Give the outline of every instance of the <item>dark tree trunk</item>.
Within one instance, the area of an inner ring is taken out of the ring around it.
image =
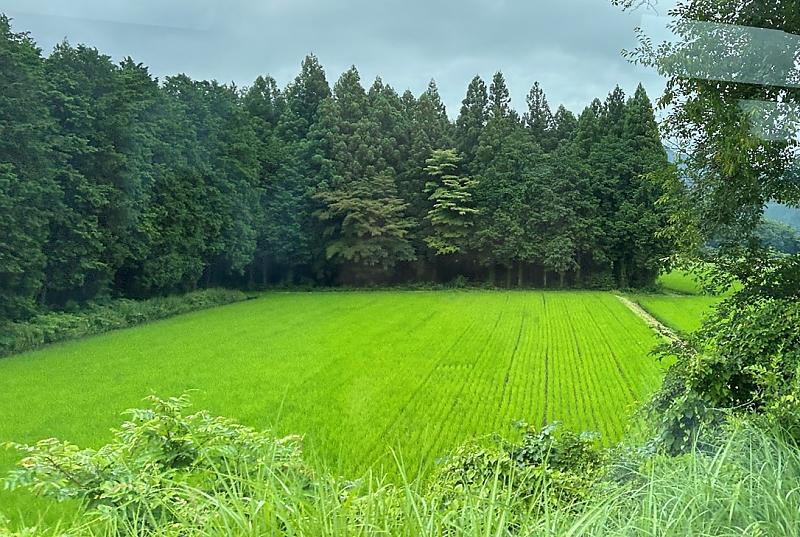
[[[619,265],[619,286],[624,289],[628,287],[628,280],[627,269],[626,264],[624,260],[620,260]]]
[[[267,256],[262,257],[261,270],[261,282],[264,287],[268,286],[269,282],[269,262]]]
[[[524,281],[524,269],[523,262],[519,260],[517,268],[517,286],[519,287],[523,287]]]
[[[548,273],[547,269],[543,269],[543,288],[547,289],[548,285]]]
[[[428,265],[425,259],[421,259],[416,262],[415,272],[417,282],[421,282],[425,281],[428,273]]]

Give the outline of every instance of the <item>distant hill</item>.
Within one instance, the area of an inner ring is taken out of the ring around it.
[[[780,222],[792,227],[800,232],[800,209],[790,207],[774,203],[772,203],[767,206],[765,213],[765,217],[768,219]]]
[[[786,206],[776,203],[770,203],[767,207],[764,214],[765,219],[782,223],[791,227],[800,232],[800,209]],[[668,157],[669,161],[673,163],[677,161],[679,155],[669,147],[665,145],[664,147]]]

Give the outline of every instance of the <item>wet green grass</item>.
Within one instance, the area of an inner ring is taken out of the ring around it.
[[[715,296],[696,296],[636,295],[635,299],[641,306],[662,323],[681,334],[687,334],[696,330],[700,327],[704,318],[711,313],[716,306],[723,299]]]
[[[730,292],[719,296],[704,294],[702,287],[698,282],[695,274],[677,270],[660,276],[658,282],[664,292],[657,294],[635,294],[630,297],[662,323],[681,334],[687,334],[699,329],[705,317],[712,313],[714,309]]]
[[[702,287],[699,283],[696,276],[691,273],[679,270],[674,270],[659,277],[658,282],[667,292],[679,293],[689,295],[698,295],[702,294]]]

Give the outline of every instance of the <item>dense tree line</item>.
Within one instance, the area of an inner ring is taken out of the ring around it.
[[[299,75],[284,89],[269,77],[259,77],[248,89],[176,75],[159,81],[130,57],[118,64],[92,47],[62,43],[46,58],[27,34],[15,33],[4,16],[0,25],[0,316],[20,318],[41,307],[57,307],[110,295],[145,297],[213,285],[258,286],[279,283],[357,284],[449,280],[459,275],[500,285],[575,286],[602,285],[635,286],[651,283],[670,247],[656,235],[666,220],[657,203],[660,188],[644,177],[667,164],[650,100],[641,86],[630,98],[617,87],[605,101],[595,100],[578,118],[562,106],[553,113],[539,84],[531,90],[524,115],[512,109],[504,75],[497,73],[488,86],[479,76],[471,82],[456,122],[450,120],[433,81],[420,96],[397,92],[379,79],[366,89],[354,67],[331,86],[315,56],[305,58]]]

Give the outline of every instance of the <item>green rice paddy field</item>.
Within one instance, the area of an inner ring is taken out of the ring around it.
[[[717,296],[702,294],[702,289],[697,280],[692,274],[680,271],[674,271],[664,275],[659,279],[659,283],[665,292],[660,294],[639,294],[631,297],[655,318],[680,334],[687,334],[696,330],[700,327],[704,318],[724,299],[725,295]]]
[[[558,419],[571,428],[600,431],[608,443],[621,438],[635,405],[657,387],[664,370],[648,353],[657,337],[610,292],[387,292],[270,293],[250,301],[189,314],[135,328],[110,333],[0,360],[0,441],[32,442],[52,435],[85,446],[99,446],[109,438],[109,429],[119,424],[121,411],[140,405],[147,394],[174,395],[193,389],[194,405],[259,428],[273,428],[278,434],[303,433],[310,456],[345,475],[357,475],[371,467],[379,469],[394,466],[389,450],[396,447],[408,468],[422,468],[464,440],[491,432],[508,430],[515,419],[537,424]],[[5,473],[19,456],[0,449],[0,474]],[[0,504],[20,501],[0,492]]]
[[[679,296],[657,295],[638,295],[634,297],[637,302],[655,318],[680,334],[687,334],[700,328],[703,320],[722,299],[716,296]]]

